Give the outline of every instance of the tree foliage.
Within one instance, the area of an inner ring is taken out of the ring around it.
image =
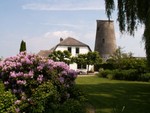
[[[98,52],[94,51],[95,52],[88,52],[87,55],[87,64],[90,65],[96,65],[101,63],[102,62],[102,58],[100,56]]]
[[[73,62],[77,63],[78,64],[84,65],[88,65],[88,72],[89,70],[89,65],[97,65],[101,63],[102,62],[102,58],[100,57],[99,53],[95,51],[96,52],[89,52],[86,54],[78,54],[78,56],[72,58]]]
[[[119,26],[121,33],[126,32],[130,33],[130,35],[134,35],[135,31],[140,24],[144,24],[145,27],[143,35],[143,38],[145,42],[145,46],[146,52],[148,63],[150,66],[150,1],[148,0],[117,0],[117,5],[118,17],[117,19],[119,23]],[[105,4],[106,12],[107,17],[110,19],[112,13],[115,8],[115,0],[105,0]]]
[[[72,63],[71,62],[71,53],[68,51],[67,50],[63,51],[57,50],[59,51],[55,51],[49,55],[49,58],[53,59],[55,61],[59,61],[64,62],[68,64]]]
[[[147,64],[145,59],[143,58],[137,58],[133,57],[131,52],[127,53],[124,53],[121,47],[118,47],[118,48],[114,54],[112,55],[110,59],[108,59],[106,63],[112,66],[112,70],[113,68],[116,69],[128,69],[126,70],[131,69],[138,69],[138,71],[142,71],[142,72],[147,70],[146,65]]]

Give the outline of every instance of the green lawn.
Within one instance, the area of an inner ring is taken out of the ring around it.
[[[91,76],[89,77],[78,77],[76,81],[77,84],[85,93],[86,94],[90,104],[95,108],[96,112],[97,113],[150,113],[150,82],[134,82],[124,81],[112,80],[96,77],[98,76]]]

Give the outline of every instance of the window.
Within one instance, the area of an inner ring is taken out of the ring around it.
[[[97,27],[97,31],[99,31],[99,29],[101,28]]]
[[[81,64],[77,64],[77,69],[86,69],[86,65]]]
[[[71,47],[68,47],[68,50],[71,54]]]
[[[76,48],[76,54],[79,54],[79,48]]]

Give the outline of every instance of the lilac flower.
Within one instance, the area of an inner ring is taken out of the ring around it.
[[[29,76],[26,72],[23,76],[26,78],[30,77]]]
[[[17,105],[19,105],[21,102],[21,100],[16,100],[14,104]]]
[[[22,66],[23,65],[19,62],[17,62],[16,65],[18,67]]]
[[[21,63],[25,63],[26,62],[25,58],[22,58],[21,61]]]
[[[34,74],[35,73],[31,70],[30,70],[28,75],[30,75],[28,76],[32,78]]]
[[[28,64],[33,64],[33,62],[26,57],[25,60],[27,65]]]
[[[26,100],[26,98],[27,97],[23,96],[22,95],[21,100]]]
[[[35,58],[33,56],[30,60],[33,62],[34,60],[35,62]]]
[[[43,80],[43,75],[39,75],[37,79],[37,80],[40,84]]]
[[[58,68],[57,67],[62,69],[65,70],[69,70],[69,67],[66,63],[62,62],[55,62],[55,63],[54,67]]]
[[[17,84],[24,85],[26,84],[26,80],[17,80]]]
[[[37,67],[37,70],[40,71],[43,69],[43,65],[42,67],[41,65]]]
[[[15,78],[16,78],[16,74],[13,70],[13,72],[10,72],[10,77]]]
[[[16,68],[16,66],[17,66],[15,62],[11,62],[9,65],[12,69],[13,67]]]
[[[17,93],[22,93],[23,92],[21,88],[17,90]]]
[[[10,61],[6,61],[5,63],[6,65],[10,65],[12,63]]]
[[[60,77],[59,80],[63,85],[64,82],[64,78],[62,77]]]
[[[53,65],[54,63],[54,61],[50,59],[49,58],[48,63],[49,65]]]
[[[30,69],[29,73],[25,73],[22,75],[26,78],[33,78],[34,74],[35,73],[31,70]]]
[[[15,104],[19,105],[22,100],[29,101],[30,105],[31,104],[35,101],[30,99],[32,98],[31,95],[30,96],[29,91],[35,91],[36,88],[41,84],[48,81],[47,80],[46,78],[49,78],[51,80],[55,80],[51,83],[56,83],[56,84],[53,85],[59,85],[65,87],[67,88],[65,89],[71,88],[77,75],[77,74],[74,70],[70,70],[69,66],[63,62],[54,62],[53,60],[37,56],[38,55],[29,55],[25,52],[22,52],[16,56],[10,57],[0,62],[0,66],[1,74],[0,76],[4,76],[6,77],[2,77],[4,83],[7,88],[12,90],[12,93],[14,93],[18,99],[15,103]],[[70,98],[70,94],[67,92],[70,92],[66,90],[66,97],[69,98]],[[22,111],[18,108],[17,107],[16,112],[20,112]],[[61,84],[57,84],[58,80],[60,83]],[[53,78],[58,78],[56,79],[51,79]]]
[[[7,66],[4,65],[2,69],[2,71],[7,71]]]
[[[14,90],[12,91],[14,94],[18,92],[17,91],[16,89],[12,89]]]
[[[68,73],[71,77],[76,78],[77,76],[77,72],[74,70],[70,69],[68,72]]]
[[[4,85],[8,85],[9,83],[10,82],[6,81],[5,80]]]
[[[69,74],[65,71],[62,71],[61,73],[62,75],[66,75]]]
[[[19,113],[21,111],[19,110],[21,109],[17,108],[15,109],[16,113]]]
[[[17,75],[15,76],[20,77],[24,75],[23,72],[19,72],[15,74]]]

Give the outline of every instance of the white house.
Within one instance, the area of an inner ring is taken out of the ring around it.
[[[37,54],[45,57],[47,57],[51,52],[60,50],[61,51],[68,50],[72,55],[73,56],[77,56],[79,54],[85,54],[89,52],[90,51],[91,51],[90,47],[86,44],[79,41],[71,37],[69,37],[63,40],[61,37],[60,40],[60,41],[56,46],[49,50],[41,51]],[[78,64],[74,63],[69,65],[71,69],[77,70],[85,72],[88,70],[88,66],[85,65],[84,67],[82,64],[82,66]],[[89,70],[93,70],[93,66],[89,66]]]

